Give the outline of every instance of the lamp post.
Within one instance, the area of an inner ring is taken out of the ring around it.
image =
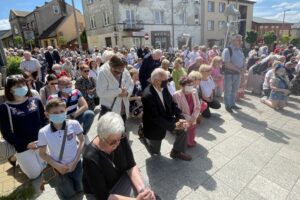
[[[285,13],[291,10],[292,9],[287,9],[283,11],[283,19],[282,28],[282,32],[283,34],[285,20]],[[288,33],[288,35],[289,35],[289,34]]]

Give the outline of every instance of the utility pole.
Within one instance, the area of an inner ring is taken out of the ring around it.
[[[76,31],[77,35],[77,39],[79,47],[80,52],[82,52],[82,45],[80,37],[79,28],[77,19],[75,6],[74,4],[74,0],[72,0],[73,13],[74,17]]]
[[[175,33],[174,28],[174,0],[171,0],[171,5],[172,19],[172,45],[173,49],[175,45],[175,40],[174,31]]]
[[[290,9],[287,9],[283,11],[283,21],[282,26],[281,30],[282,28],[282,33],[283,33],[285,21],[285,16],[286,12],[290,11]],[[287,34],[290,35],[290,33]]]

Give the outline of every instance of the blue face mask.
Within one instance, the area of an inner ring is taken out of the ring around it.
[[[62,113],[60,114],[49,114],[49,119],[52,123],[56,124],[60,124],[64,122],[66,118],[66,113]]]
[[[72,91],[72,87],[68,88],[63,88],[62,91],[63,93],[70,94]]]
[[[56,75],[57,74],[60,74],[61,70],[55,70]]]
[[[15,88],[14,93],[15,96],[20,97],[24,97],[28,92],[28,87],[26,86],[21,87]]]

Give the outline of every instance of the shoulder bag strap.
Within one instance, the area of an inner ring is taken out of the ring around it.
[[[67,121],[65,121],[66,125],[65,123],[65,127],[63,139],[61,149],[60,148],[59,162],[61,162],[63,156],[65,144],[67,135],[67,130],[68,126],[67,125]]]
[[[14,133],[13,123],[12,120],[11,111],[7,103],[4,103],[4,104],[7,108],[9,120],[11,132]]]
[[[115,97],[112,104],[110,109],[112,110],[114,106],[115,102],[117,98],[118,97]],[[122,78],[123,72],[120,77],[119,84],[119,89],[121,86],[122,82]]]

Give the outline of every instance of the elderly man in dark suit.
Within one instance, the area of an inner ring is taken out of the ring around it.
[[[189,161],[193,158],[191,156],[185,153],[186,145],[187,134],[186,130],[187,126],[187,122],[185,121],[181,111],[173,100],[167,88],[168,79],[166,71],[160,68],[156,68],[151,74],[151,84],[146,87],[143,93],[142,99],[143,107],[143,119],[145,142],[148,148],[149,152],[153,155],[160,155],[160,151],[162,139],[165,137],[167,129],[169,131],[175,132],[176,138],[170,156],[175,159],[176,158]]]
[[[59,64],[60,60],[59,52],[57,50],[53,50],[53,47],[48,45],[47,50],[45,53],[45,59],[48,64],[48,72],[52,72],[52,68],[53,64]]]

